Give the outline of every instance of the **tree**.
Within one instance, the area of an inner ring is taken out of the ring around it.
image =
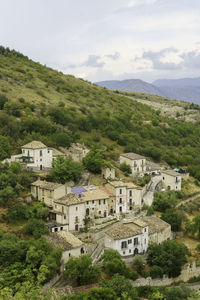
[[[11,152],[11,148],[12,148],[10,143],[9,138],[0,135],[0,160],[2,160],[10,156]]]
[[[118,274],[116,274],[109,280],[104,280],[100,282],[100,286],[105,288],[109,288],[113,290],[120,299],[124,299],[123,296],[124,295],[126,294],[130,299],[134,300],[138,299],[137,291],[136,288],[133,287],[129,280],[125,278],[125,277]]]
[[[53,166],[50,172],[50,174],[48,178],[50,180],[64,184],[68,181],[73,181],[77,182],[79,180],[83,169],[81,164],[72,160],[73,159],[65,158],[58,156],[58,158],[53,162]]]
[[[186,256],[189,255],[189,251],[187,247],[183,244],[178,243],[174,240],[167,240],[160,244],[153,243],[149,245],[147,253],[147,261],[151,267],[154,266],[159,266],[162,270],[164,275],[165,274],[166,274],[170,277],[176,277],[180,274],[182,266],[187,262]]]
[[[76,257],[71,257],[66,264],[66,268],[63,274],[64,279],[69,279],[72,281],[76,282],[77,285],[83,285],[98,282],[99,279],[101,275],[101,271],[99,267],[96,265],[92,266],[92,258],[88,255],[81,255],[81,256],[74,258]]]
[[[83,159],[83,164],[86,169],[94,173],[101,173],[101,170],[104,165],[104,158],[105,156],[102,150],[98,149],[93,149],[92,151],[91,149]]]
[[[136,255],[133,260],[132,265],[135,270],[140,274],[144,271],[146,263],[143,257],[139,255]]]
[[[31,234],[35,237],[33,238],[39,238],[42,236],[40,235],[47,234],[49,232],[46,226],[45,227],[45,222],[39,219],[36,219],[32,218],[34,219],[29,219],[27,223],[24,228],[25,232],[29,234]]]
[[[192,221],[187,223],[186,226],[186,231],[192,234],[192,236],[197,236],[198,239],[200,239],[200,214],[199,214],[193,218]]]
[[[154,265],[156,266],[152,266],[150,270],[150,274],[151,278],[154,278],[152,279],[157,278],[162,278],[163,276],[163,271],[161,267]]]
[[[106,250],[102,256],[101,258],[103,261],[103,265],[105,272],[107,275],[111,276],[117,273],[125,276],[129,275],[129,273],[125,263],[122,259],[118,251],[114,250]]]
[[[120,169],[126,174],[131,174],[132,170],[131,172],[131,168],[130,165],[126,164],[124,161],[120,166]]]
[[[11,208],[8,209],[7,215],[7,219],[9,222],[13,222],[17,221],[24,220],[28,219],[29,213],[28,215],[28,211],[25,205],[20,204],[16,204],[18,205],[15,205]]]
[[[173,209],[168,209],[161,215],[161,219],[170,224],[171,226],[172,231],[179,231],[181,229],[182,219],[180,215],[176,213]]]

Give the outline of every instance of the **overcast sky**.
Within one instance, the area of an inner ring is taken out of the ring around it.
[[[94,82],[103,80],[137,78],[151,82],[158,78],[200,77],[200,0],[194,0],[0,0],[0,44],[16,49],[33,59],[68,74],[72,74]]]

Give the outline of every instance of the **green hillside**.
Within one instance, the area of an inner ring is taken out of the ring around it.
[[[49,146],[67,146],[74,141],[82,141],[90,146],[105,147],[107,160],[116,160],[120,151],[136,152],[151,158],[155,161],[164,161],[173,166],[187,166],[192,174],[200,180],[200,172],[199,168],[200,160],[200,130],[199,123],[194,124],[162,116],[159,110],[154,110],[148,106],[134,101],[134,96],[130,98],[120,95],[118,91],[110,91],[69,75],[65,75],[33,61],[15,51],[0,47],[0,160],[19,151],[21,145],[34,139],[40,140]],[[138,98],[138,93],[135,98]]]

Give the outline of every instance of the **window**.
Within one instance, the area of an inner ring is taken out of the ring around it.
[[[123,255],[127,254],[125,253],[127,252],[123,251]]]
[[[66,215],[64,215],[64,219],[66,219]]]
[[[40,150],[40,156],[42,156],[42,150]]]
[[[131,253],[131,249],[129,249],[129,253]]]
[[[76,207],[76,212],[78,209],[78,207]]]
[[[92,204],[94,204],[94,200],[92,200]]]
[[[104,204],[106,204],[106,200],[104,198]]]
[[[132,206],[130,206],[129,210],[132,210]]]
[[[50,152],[50,150],[48,150],[48,155]]]
[[[89,201],[86,201],[87,206],[89,203]]]
[[[64,213],[64,206],[62,206],[62,213]]]
[[[101,211],[97,212],[100,214],[98,215],[101,215]]]
[[[132,199],[129,199],[129,202],[131,206],[132,204]]]
[[[122,189],[121,188],[119,192],[120,192],[121,195],[122,193]]]
[[[144,244],[146,244],[146,239],[144,239]]]
[[[99,205],[101,205],[101,200],[99,200]]]
[[[132,243],[132,239],[129,239],[128,242],[128,244],[131,244]]]
[[[119,201],[119,203],[122,203],[122,198],[120,198]]]
[[[138,242],[138,238],[134,238],[134,245],[138,245],[139,243]]]
[[[40,160],[42,163],[42,158]]]
[[[28,156],[30,156],[30,153],[28,149]]]
[[[63,227],[60,227],[61,232],[63,229]]]
[[[165,180],[165,177],[163,177],[163,180]]]
[[[147,230],[147,228],[145,228],[144,231],[145,233]]]
[[[78,220],[78,216],[75,217],[75,221],[77,224]]]
[[[122,207],[120,205],[119,210],[121,213],[122,211]]]
[[[94,210],[94,207],[91,209]]]
[[[127,241],[123,241],[122,243],[121,241],[121,249],[127,248]]]
[[[129,191],[129,195],[131,198],[132,194],[132,190]]]

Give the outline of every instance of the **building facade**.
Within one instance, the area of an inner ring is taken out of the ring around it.
[[[136,176],[140,174],[144,174],[146,171],[146,158],[143,156],[133,153],[124,153],[120,155],[120,164],[125,163],[131,167],[132,176]]]
[[[162,183],[163,187],[167,189],[168,190],[175,190],[180,191],[181,189],[181,174],[172,170],[163,170],[165,171],[161,171]]]

